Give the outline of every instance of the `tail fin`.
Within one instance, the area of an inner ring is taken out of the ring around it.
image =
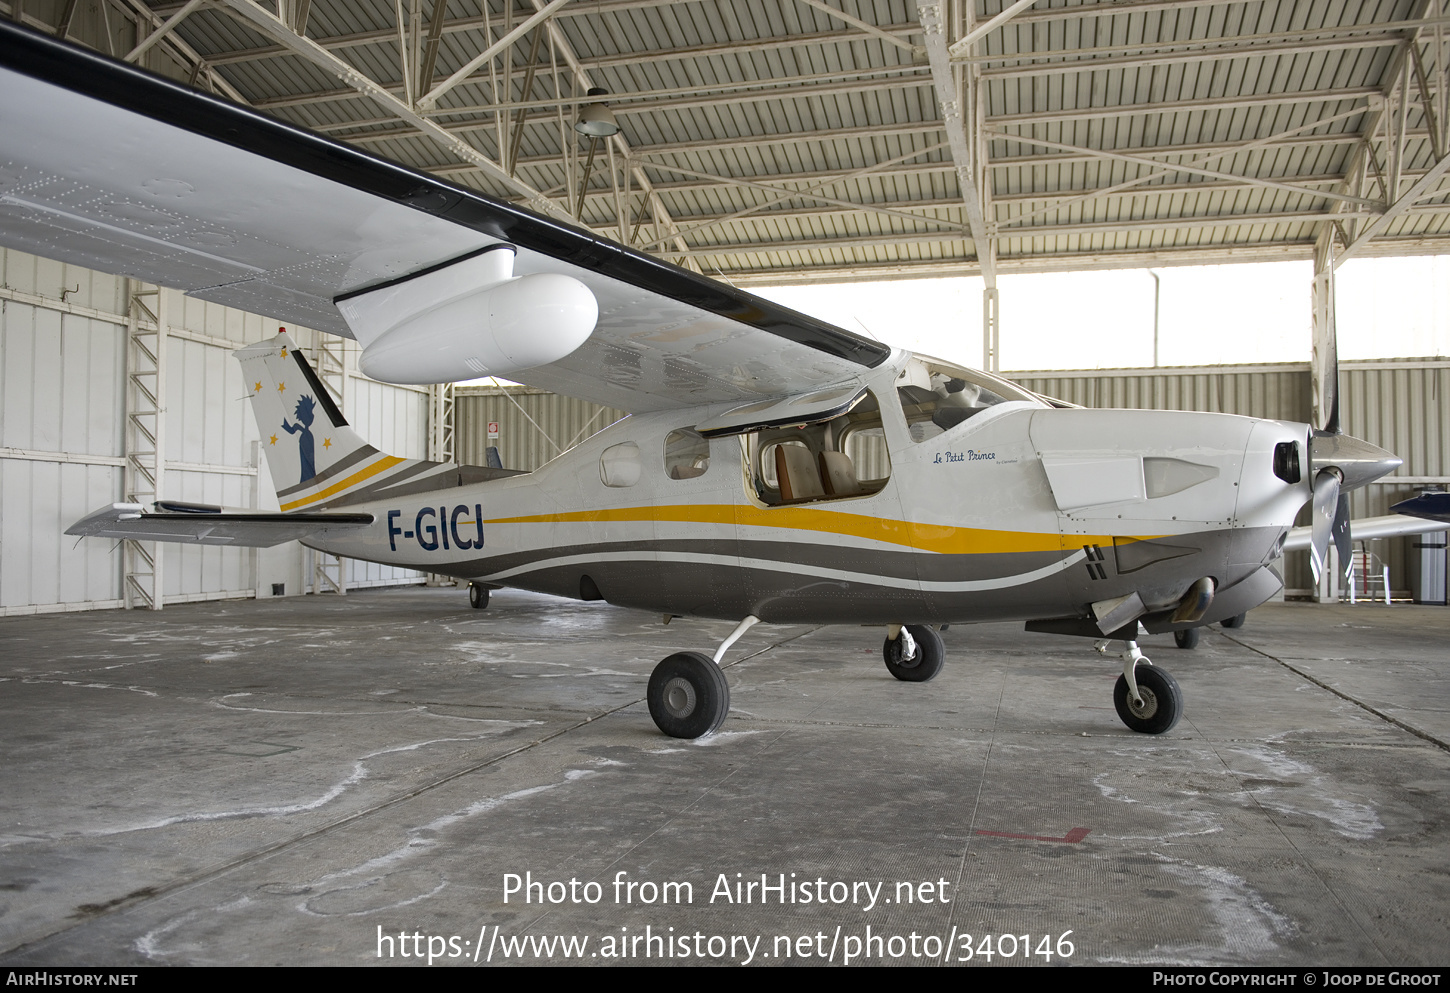
[[[349,427],[331,396],[286,332],[234,352],[241,364],[261,438],[261,446],[269,465],[283,511],[309,509],[355,501],[363,488],[370,490],[410,461],[382,454]]]

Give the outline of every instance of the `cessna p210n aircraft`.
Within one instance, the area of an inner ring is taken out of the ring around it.
[[[1174,727],[1183,707],[1177,682],[1138,651],[1140,633],[1184,630],[1242,614],[1279,591],[1273,562],[1301,505],[1315,502],[1314,561],[1324,563],[1330,540],[1347,541],[1346,491],[1394,470],[1397,458],[1336,431],[1220,414],[1077,409],[1053,403],[995,377],[882,345],[612,243],[573,226],[403,168],[140,71],[5,25],[0,28],[0,241],[45,256],[135,277],[358,340],[364,372],[386,382],[435,383],[495,374],[630,411],[630,416],[532,473],[400,459],[378,452],[351,430],[287,334],[237,352],[282,508],[275,515],[165,502],[108,506],[75,524],[70,534],[255,546],[295,539],[327,552],[461,577],[480,598],[499,585],[739,623],[712,655],[687,650],[662,660],[649,680],[649,710],[663,732],[692,739],[721,726],[730,694],[718,662],[756,621],[881,625],[886,667],[902,681],[931,680],[944,663],[940,624],[1015,619],[1034,629],[1124,642],[1115,706],[1130,729],[1157,734]]]

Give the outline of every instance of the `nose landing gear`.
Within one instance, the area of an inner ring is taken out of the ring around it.
[[[1154,666],[1140,651],[1136,641],[1127,641],[1123,652],[1124,668],[1115,685],[1114,692],[1114,704],[1119,717],[1128,728],[1141,733],[1152,734],[1166,733],[1174,727],[1182,715],[1182,693],[1175,679],[1161,668]],[[1097,649],[1105,655],[1108,642],[1098,642]]]
[[[929,681],[940,672],[944,659],[944,644],[937,631],[927,626],[915,625],[903,626],[893,625],[888,630],[888,636],[883,646],[883,658],[888,671],[899,680],[915,682]]]

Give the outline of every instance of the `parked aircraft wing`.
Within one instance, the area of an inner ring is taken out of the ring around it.
[[[70,527],[65,533],[71,535],[149,541],[191,542],[202,544],[250,547],[268,547],[288,541],[337,530],[363,527],[374,523],[374,515],[366,513],[300,513],[230,512],[218,507],[158,503],[153,511],[139,504],[117,503],[93,512]]]
[[[1423,519],[1398,514],[1352,521],[1352,540],[1358,541],[1412,535],[1447,530],[1446,522]],[[1307,526],[1292,529],[1287,535],[1283,548],[1287,551],[1310,550],[1312,542],[1312,528]]]
[[[481,280],[546,275],[576,279],[597,301],[597,324],[584,342],[561,334],[558,357],[507,376],[535,386],[634,412],[786,396],[854,381],[890,356],[888,347],[612,242],[572,225],[398,165],[142,70],[4,22],[0,36],[0,244],[184,290],[190,295],[360,340],[397,330],[437,335],[438,325],[416,326],[442,294],[466,294]],[[373,352],[374,376],[387,356],[407,353],[395,337],[392,348]],[[511,273],[502,254],[479,255],[498,244],[516,246]],[[443,378],[461,380],[490,372],[469,366]],[[536,336],[515,329],[511,342],[536,344]],[[341,296],[352,312],[346,320],[336,305]],[[519,301],[510,296],[505,309],[519,315]]]

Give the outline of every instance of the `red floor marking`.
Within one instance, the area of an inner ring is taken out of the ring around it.
[[[977,835],[1000,837],[1014,839],[1075,844],[1083,841],[1090,832],[1088,828],[1076,827],[1071,829],[1062,837],[1049,837],[981,830],[975,831]]]

